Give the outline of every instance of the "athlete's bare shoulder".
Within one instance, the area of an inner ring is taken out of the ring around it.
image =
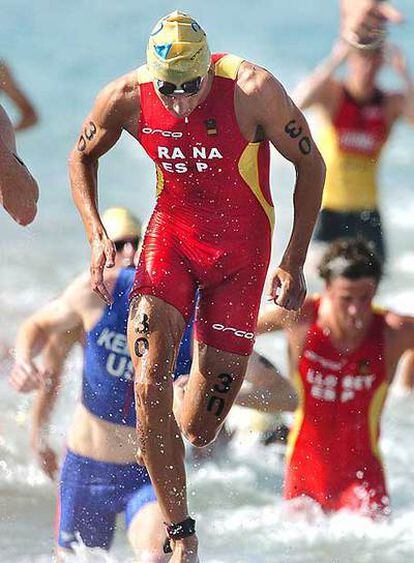
[[[59,299],[71,310],[77,313],[82,319],[84,313],[94,306],[94,301],[93,292],[90,286],[90,280],[89,272],[83,272],[70,283],[64,291]]]
[[[137,71],[134,70],[114,80],[108,84],[101,90],[96,99],[94,110],[95,114],[99,115],[101,123],[109,125],[121,123],[122,126],[126,125],[130,119],[139,114],[140,104],[140,97],[138,83]]]
[[[270,90],[275,94],[279,93],[283,95],[285,91],[282,85],[273,74],[256,64],[247,61],[243,61],[240,66],[237,78],[237,86],[248,96],[257,99],[257,96],[265,96]]]
[[[131,135],[135,136],[140,112],[139,92],[137,71],[134,70],[114,80],[105,86],[99,93],[92,108],[83,123],[80,135],[77,142],[70,155],[70,165],[76,169],[76,162],[96,161],[104,154],[110,150],[118,140],[124,130],[128,131]]]
[[[269,71],[255,64],[245,61],[240,66],[237,81],[237,88],[235,94],[235,109],[238,122],[241,132],[247,140],[257,142],[267,138],[282,155],[296,166],[311,154],[310,160],[322,170],[323,162],[312,136],[305,118],[302,113],[289,96],[281,82]]]
[[[387,329],[391,331],[398,332],[402,331],[408,327],[414,326],[414,319],[412,316],[400,314],[391,310],[384,310],[382,314],[383,314]]]
[[[62,297],[68,305],[79,313],[82,317],[97,308],[99,309],[103,309],[105,305],[96,293],[92,290],[90,282],[90,273],[86,271],[78,276],[71,282],[62,295]],[[110,292],[112,292],[119,274],[119,268],[113,268],[107,270],[105,274],[105,281]]]
[[[390,91],[384,93],[385,103],[385,108],[389,127],[392,127],[398,119],[404,117],[405,109],[407,102],[407,98],[406,94],[400,91]]]
[[[385,311],[383,312],[386,329],[386,339],[388,347],[389,347],[388,352],[399,357],[402,354],[407,350],[414,349],[414,317],[406,315],[402,315],[392,311]]]
[[[247,61],[243,61],[240,66],[237,78],[235,97],[235,108],[239,126],[245,138],[251,141],[261,140],[266,137],[271,140],[278,150],[283,153],[278,146],[277,140],[280,136],[280,132],[288,121],[296,118],[296,108],[280,82],[267,70],[257,65]]]
[[[315,105],[317,106],[328,115],[330,119],[333,119],[337,112],[344,95],[344,84],[339,80],[333,77],[329,77],[324,84],[323,88],[320,89],[315,100]]]

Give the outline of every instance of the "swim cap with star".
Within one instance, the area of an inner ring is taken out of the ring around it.
[[[206,75],[211,63],[211,54],[207,42],[206,34],[199,24],[190,16],[180,11],[174,11],[157,22],[149,38],[147,49],[147,66],[152,76],[156,79],[172,83],[179,86],[184,83]]]

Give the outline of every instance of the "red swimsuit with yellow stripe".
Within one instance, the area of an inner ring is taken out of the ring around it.
[[[131,296],[142,294],[153,295],[174,306],[187,320],[193,311],[195,295],[198,288],[199,298],[195,323],[195,338],[216,348],[238,354],[247,355],[252,349],[260,300],[270,257],[273,210],[269,185],[269,145],[267,141],[250,143],[241,135],[234,108],[234,96],[237,74],[242,59],[233,55],[212,55],[215,74],[211,89],[206,99],[185,119],[179,119],[166,109],[156,94],[151,78],[143,66],[138,70],[141,104],[138,139],[155,164],[157,173],[157,202],[148,226]]]
[[[315,300],[314,321],[308,331],[295,379],[300,401],[295,423],[289,438],[284,495],[288,500],[302,495],[315,499],[327,512],[347,508],[372,516],[389,513],[389,502],[378,444],[381,414],[387,391],[388,383],[384,355],[384,316],[375,311],[369,333],[356,351],[346,354],[340,353],[333,345],[329,337],[317,323],[319,300]]]

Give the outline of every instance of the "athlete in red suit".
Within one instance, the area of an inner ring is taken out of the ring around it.
[[[110,300],[103,276],[104,268],[113,265],[114,248],[102,225],[97,208],[97,160],[114,145],[124,129],[140,142],[157,167],[157,202],[147,230],[132,295],[129,329],[129,344],[134,365],[141,453],[154,485],[172,543],[174,561],[197,561],[197,542],[193,521],[188,514],[182,433],[195,445],[204,446],[213,440],[222,425],[241,386],[254,339],[260,299],[269,261],[273,214],[269,185],[269,141],[295,166],[297,175],[294,199],[295,212],[292,235],[279,267],[271,276],[270,296],[288,310],[300,308],[306,292],[302,269],[321,199],[325,168],[307,124],[278,81],[267,71],[233,55],[210,55],[203,29],[189,16],[176,11],[158,22],[148,42],[147,64],[114,81],[102,91],[85,122],[70,162],[73,196],[82,217],[92,249],[91,275],[93,287],[104,299]],[[196,288],[199,294],[195,320],[195,357],[181,412],[173,415],[171,372],[185,323],[193,311]]]
[[[299,314],[293,315],[274,308],[262,314],[259,321],[259,332],[282,328],[287,328],[292,373],[299,398],[299,406],[289,439],[284,494],[286,498],[308,497],[315,500],[328,512],[346,508],[374,517],[390,514],[390,508],[379,444],[380,420],[389,385],[402,354],[414,348],[414,318],[401,316],[391,312],[378,310],[372,303],[382,272],[381,262],[372,252],[365,242],[349,239],[332,243],[321,261],[320,274],[327,284],[322,296],[307,299]]]

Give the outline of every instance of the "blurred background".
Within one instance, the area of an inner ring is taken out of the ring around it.
[[[329,52],[340,26],[337,2],[326,0],[283,1],[246,0],[157,2],[82,0],[72,3],[53,0],[3,0],[1,12],[0,57],[6,60],[39,112],[39,125],[18,135],[18,150],[37,179],[41,190],[39,214],[34,224],[25,230],[18,226],[1,210],[0,215],[0,551],[2,562],[50,562],[53,545],[54,487],[39,471],[29,451],[27,430],[30,399],[14,393],[6,384],[10,361],[6,352],[12,346],[17,327],[26,316],[58,293],[74,276],[88,266],[89,252],[82,226],[70,196],[66,159],[97,92],[109,81],[143,63],[148,34],[159,17],[177,8],[191,13],[206,29],[212,51],[236,53],[265,67],[278,77],[289,91]],[[395,512],[391,523],[378,525],[340,514],[332,518],[316,515],[316,526],[305,521],[285,522],[280,494],[283,465],[274,447],[257,454],[258,445],[242,439],[234,443],[231,457],[225,464],[209,463],[191,478],[191,508],[203,512],[199,520],[202,560],[211,562],[414,562],[414,496],[412,478],[414,417],[411,398],[394,395],[388,402],[384,424],[383,445]],[[380,289],[379,303],[414,314],[414,200],[413,196],[414,142],[412,129],[402,123],[396,127],[382,163],[381,198],[388,243],[387,275]],[[155,168],[138,144],[125,134],[117,145],[100,163],[100,209],[115,205],[127,206],[144,219],[148,216],[155,202]],[[290,234],[294,168],[275,153],[272,162],[272,190],[276,211],[274,262],[278,260]],[[54,424],[55,443],[62,449],[67,421],[78,393],[80,357],[75,353],[69,361],[64,390]],[[406,16],[407,23],[391,31],[391,38],[404,50],[414,69],[414,13],[411,0],[398,0],[398,6]],[[88,556],[80,552],[76,561],[133,561],[122,533],[118,535],[114,551],[109,555]],[[286,368],[283,339],[267,336],[258,341],[258,347],[281,367]],[[390,88],[401,86],[390,71],[385,70],[380,80]],[[1,99],[11,118],[15,115],[13,106]],[[316,280],[309,279],[310,288],[318,288]]]

